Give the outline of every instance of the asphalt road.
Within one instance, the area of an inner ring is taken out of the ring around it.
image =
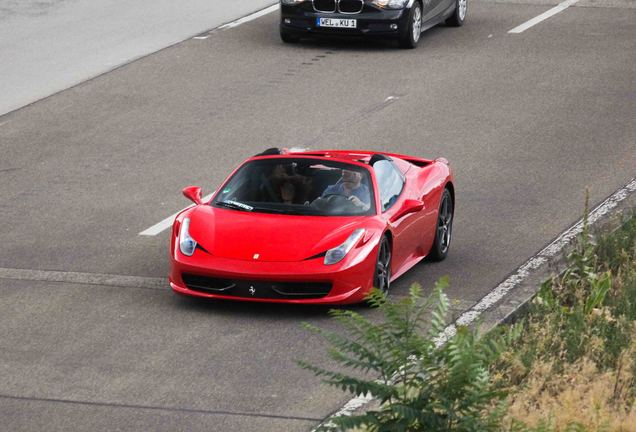
[[[271,0],[189,0],[185,1],[153,0],[0,0],[0,93],[0,115],[21,107],[115,68],[121,65],[247,14],[275,3]]]
[[[181,187],[196,183],[209,192],[245,157],[271,146],[295,146],[378,149],[450,159],[457,175],[457,204],[454,237],[449,258],[441,264],[420,263],[393,286],[393,296],[404,295],[415,280],[430,290],[435,279],[449,273],[456,312],[473,304],[515,268],[581,216],[586,187],[593,203],[600,201],[636,175],[636,24],[636,11],[617,2],[598,7],[573,7],[518,35],[507,34],[510,29],[547,10],[547,5],[471,2],[467,24],[459,29],[440,26],[424,34],[419,49],[407,52],[387,43],[310,42],[288,47],[278,40],[275,13],[232,29],[213,32],[209,38],[185,41],[0,118],[0,240],[0,423],[8,430],[136,430],[307,431],[349,398],[294,365],[298,358],[325,364],[325,344],[299,326],[302,321],[333,328],[324,308],[192,301],[175,297],[160,283],[167,270],[167,231],[151,238],[137,234],[188,204],[180,194]]]

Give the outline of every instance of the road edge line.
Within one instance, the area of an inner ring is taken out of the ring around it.
[[[120,64],[114,65],[110,68],[104,70],[86,78],[76,83],[33,101],[27,103],[21,106],[0,114],[0,121],[4,120],[4,118],[30,106],[55,96],[61,93],[97,79],[102,76],[127,66],[137,61],[152,55],[156,54],[199,36],[211,33],[230,23],[225,23],[201,32],[200,30],[195,34],[191,34],[159,49],[132,57]],[[279,4],[277,1],[276,3],[252,13],[250,15]],[[240,18],[234,21],[242,19]],[[10,120],[6,120],[5,123]]]
[[[255,12],[251,14],[240,18],[228,23],[221,25],[215,29],[222,30],[236,27],[240,25],[254,20],[262,16],[266,15],[275,11],[279,9],[279,2],[271,5]]]

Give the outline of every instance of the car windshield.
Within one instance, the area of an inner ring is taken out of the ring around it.
[[[375,213],[374,197],[368,170],[360,166],[320,159],[302,158],[267,158],[246,162],[226,183],[210,205],[243,211],[301,215],[340,216],[371,215]]]

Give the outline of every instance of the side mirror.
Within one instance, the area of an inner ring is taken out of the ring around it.
[[[406,199],[398,211],[391,218],[391,222],[394,222],[407,215],[407,214],[414,213],[418,212],[424,209],[424,202],[420,200]]]
[[[183,195],[187,198],[192,201],[197,205],[203,204],[202,203],[201,192],[201,188],[197,186],[188,186],[182,190]]]

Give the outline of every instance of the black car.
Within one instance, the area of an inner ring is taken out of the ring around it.
[[[401,47],[414,48],[419,41],[421,32],[443,22],[453,26],[460,26],[464,23],[467,7],[467,0],[281,0],[280,36],[285,43],[297,43],[301,37],[315,35],[352,36],[374,36],[397,39]]]

